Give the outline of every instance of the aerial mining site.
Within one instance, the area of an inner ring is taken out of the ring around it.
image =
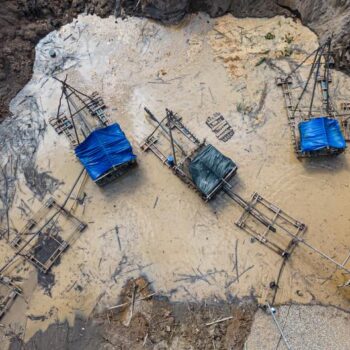
[[[350,350],[350,156],[348,148],[350,137],[350,1],[236,0],[3,0],[0,11],[0,350],[287,350]]]

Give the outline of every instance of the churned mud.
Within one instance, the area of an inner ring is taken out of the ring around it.
[[[4,318],[5,332],[11,330],[27,342],[39,329],[45,330],[51,323],[68,321],[63,328],[68,329],[79,311],[83,320],[94,311],[99,313],[114,305],[126,281],[141,274],[146,275],[157,293],[168,297],[175,306],[151,300],[146,302],[176,314],[176,305],[183,309],[191,305],[182,325],[197,324],[225,316],[223,311],[233,312],[230,302],[253,294],[261,304],[270,299],[273,293],[269,283],[276,280],[282,262],[280,256],[253,240],[233,224],[241,215],[241,209],[222,193],[207,205],[153,156],[140,151],[138,145],[153,128],[142,112],[145,105],[161,119],[167,107],[180,114],[186,125],[201,139],[205,138],[237,163],[239,171],[232,183],[236,192],[247,200],[255,190],[309,227],[305,239],[341,262],[349,254],[349,153],[333,158],[299,162],[293,153],[281,91],[275,86],[275,78],[292,69],[318,45],[316,36],[299,22],[281,17],[269,19],[237,19],[229,15],[215,20],[203,15],[192,15],[178,27],[165,27],[149,20],[130,18],[116,23],[114,18],[101,19],[94,16],[83,16],[44,38],[36,47],[36,59],[32,79],[11,103],[12,119],[5,120],[0,126],[1,162],[4,170],[1,178],[2,224],[5,228],[7,211],[11,230],[20,229],[45,198],[52,195],[62,203],[81,168],[68,141],[48,124],[48,119],[56,115],[61,85],[50,77],[54,74],[86,93],[99,92],[108,106],[111,121],[119,123],[132,143],[138,159],[138,167],[107,187],[101,189],[88,179],[84,188],[86,199],[73,213],[89,225],[53,269],[54,281],[49,294],[33,281],[34,269],[19,258],[7,273],[21,278],[26,300],[19,298]],[[348,279],[327,262],[301,246],[296,249],[283,271],[276,298],[276,303],[324,303],[349,309],[349,289],[337,287]],[[167,344],[176,344],[174,336],[195,348],[202,334],[210,341],[216,337],[199,327],[198,337],[185,337],[176,317],[170,322],[170,315],[164,317],[173,337],[162,327]],[[219,111],[233,127],[235,134],[228,143],[220,142],[205,123],[206,118]],[[348,101],[350,82],[347,76],[335,71],[332,86],[336,105]],[[141,346],[146,336],[158,342],[155,326],[145,315],[133,319],[142,331],[131,339]],[[222,347],[227,342],[230,323],[217,326]],[[3,264],[13,253],[4,240],[0,244]],[[203,302],[213,299],[220,300],[220,308],[213,306],[198,312]],[[120,314],[110,321],[122,332]],[[249,311],[244,337],[249,330],[253,311]],[[116,340],[103,327],[105,336],[113,345]],[[300,79],[306,79],[307,67],[300,72]],[[49,55],[50,49],[56,52],[54,59]],[[72,195],[68,207],[76,200]],[[120,245],[115,230],[118,226]],[[244,342],[238,339],[239,349]]]
[[[118,304],[112,309],[99,314],[95,314],[88,319],[81,316],[75,319],[74,326],[70,327],[67,322],[53,324],[44,332],[38,332],[24,346],[26,350],[51,348],[88,349],[184,349],[188,348],[199,349],[236,349],[243,348],[246,338],[249,333],[257,307],[256,301],[252,298],[245,298],[241,300],[233,300],[229,303],[216,300],[209,300],[201,303],[189,302],[170,303],[167,297],[156,294],[152,289],[149,282],[143,278],[129,280],[122,290]],[[23,344],[18,338],[13,338],[10,350],[23,349]]]
[[[100,0],[96,1],[82,0],[37,1],[25,0],[4,0],[1,2],[0,15],[0,113],[0,122],[9,115],[9,104],[11,100],[23,87],[31,78],[35,53],[35,47],[39,40],[50,32],[69,22],[80,13],[95,13],[102,17],[110,16],[114,11],[115,1],[111,0]]]

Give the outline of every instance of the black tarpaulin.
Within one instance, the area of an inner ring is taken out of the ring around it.
[[[236,164],[229,158],[225,156],[219,151],[211,145],[207,145],[201,150],[191,162],[189,167],[189,171],[193,181],[198,189],[205,195],[208,196],[220,183],[231,171],[237,168]]]

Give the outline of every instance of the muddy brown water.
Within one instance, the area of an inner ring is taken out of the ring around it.
[[[249,295],[253,291],[262,303],[272,295],[268,284],[277,278],[281,258],[257,242],[252,243],[249,236],[233,224],[241,215],[241,209],[223,194],[207,204],[170,172],[151,154],[141,152],[138,145],[153,128],[142,111],[145,105],[161,118],[167,107],[179,113],[188,127],[201,139],[205,138],[238,164],[239,170],[233,182],[235,191],[247,200],[255,190],[308,226],[306,239],[341,262],[349,252],[349,154],[322,160],[298,161],[293,153],[281,91],[275,85],[274,79],[283,71],[288,71],[318,45],[316,36],[298,22],[281,17],[269,19],[236,19],[230,15],[214,20],[202,15],[192,15],[179,27],[165,27],[148,20],[132,18],[116,23],[114,18],[102,19],[92,16],[80,16],[77,20],[44,38],[38,46],[32,79],[11,103],[11,110],[19,118],[27,113],[22,102],[30,96],[37,101],[38,108],[35,119],[46,122],[55,115],[61,86],[49,76],[54,71],[62,79],[68,73],[68,82],[85,92],[99,91],[109,108],[110,119],[119,123],[132,143],[138,159],[138,166],[113,184],[101,189],[88,179],[84,191],[88,194],[85,206],[78,206],[74,214],[88,223],[88,227],[52,270],[55,276],[55,283],[49,296],[28,277],[33,277],[32,267],[26,264],[13,267],[9,273],[25,276],[26,300],[16,303],[3,321],[25,328],[25,340],[55,320],[73,320],[77,311],[88,316],[98,301],[101,309],[114,303],[124,282],[130,277],[145,274],[154,285],[154,289],[170,297],[174,301]],[[349,309],[349,291],[338,287],[346,278],[330,264],[300,246],[295,251],[283,272],[276,303],[291,301],[299,303],[319,302]],[[35,163],[39,172],[45,172],[62,183],[53,193],[57,199],[63,201],[81,168],[67,140],[48,124],[38,147]],[[20,209],[21,201],[28,203],[33,212],[41,203],[33,194],[20,171],[17,175],[16,192],[10,213],[11,225],[20,230],[27,218]],[[207,117],[216,112],[221,112],[233,127],[235,134],[228,143],[220,142],[205,123]],[[332,76],[337,105],[349,99],[350,79],[338,71]],[[238,241],[238,266],[241,278],[231,284],[237,274],[233,268],[236,241]],[[2,240],[0,246],[3,262],[11,255],[11,251]],[[44,321],[26,319],[26,315],[48,315]],[[122,250],[120,250],[114,229],[118,225]],[[58,56],[54,60],[49,57],[49,49],[55,49]],[[265,35],[271,32],[276,36],[273,40],[266,40]],[[291,57],[285,56],[291,45],[293,49]],[[299,73],[306,78],[307,67]],[[286,37],[293,36],[292,44]]]

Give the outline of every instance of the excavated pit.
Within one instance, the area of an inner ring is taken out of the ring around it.
[[[1,41],[0,60],[0,121],[9,115],[9,102],[28,81],[32,73],[32,67],[34,60],[34,48],[37,42],[48,33],[71,21],[80,13],[96,14],[102,18],[115,14],[124,18],[125,15],[148,17],[169,24],[177,23],[183,19],[187,13],[202,11],[213,17],[221,16],[228,12],[237,17],[272,17],[278,15],[285,15],[299,18],[317,34],[321,41],[332,35],[335,43],[334,48],[337,66],[343,71],[348,72],[350,66],[349,19],[350,4],[346,1],[323,1],[307,0],[302,2],[293,0],[255,0],[251,1],[237,0],[141,0],[64,0],[58,1],[4,0],[0,9],[0,37]]]
[[[99,91],[108,106],[111,120],[120,123],[133,145],[139,160],[138,167],[119,180],[103,189],[88,181],[85,189],[87,196],[86,207],[78,206],[76,214],[89,224],[87,229],[53,269],[56,282],[49,295],[31,283],[33,269],[26,264],[15,266],[11,273],[23,277],[27,300],[16,303],[4,320],[4,341],[16,335],[29,344],[36,344],[37,337],[48,337],[52,329],[62,326],[50,326],[48,333],[37,333],[56,321],[65,322],[61,329],[67,330],[74,321],[77,312],[82,314],[82,325],[78,321],[71,334],[91,325],[85,320],[97,307],[99,312],[114,304],[128,279],[144,274],[153,282],[154,290],[185,308],[186,302],[202,305],[205,300],[217,299],[223,311],[234,300],[253,294],[260,304],[271,298],[270,282],[276,280],[281,259],[233,225],[242,212],[222,194],[208,205],[163,167],[152,155],[142,153],[137,146],[152,128],[142,112],[145,105],[162,117],[166,106],[182,115],[185,124],[201,138],[205,138],[239,165],[239,174],[234,182],[235,190],[246,199],[256,190],[308,225],[307,239],[339,259],[347,255],[349,218],[348,153],[332,159],[298,162],[291,149],[288,127],[281,92],[275,85],[275,77],[290,70],[319,44],[316,35],[296,20],[280,17],[268,19],[240,19],[227,15],[216,20],[202,14],[188,16],[180,25],[167,27],[146,19],[128,18],[117,23],[113,17],[102,19],[95,16],[82,16],[43,39],[36,48],[36,60],[32,79],[11,103],[12,118],[7,118],[0,127],[2,148],[1,163],[7,164],[2,181],[3,214],[9,209],[11,227],[20,229],[42,200],[53,193],[62,202],[81,167],[64,135],[57,135],[47,120],[56,114],[61,85],[50,77],[54,73],[63,78],[68,74],[68,82],[85,92]],[[345,281],[343,275],[318,257],[299,247],[285,269],[277,296],[277,303],[320,303],[350,310],[348,289],[337,288]],[[206,118],[216,112],[221,112],[234,128],[235,134],[230,142],[221,144],[205,124]],[[350,81],[345,74],[334,72],[332,90],[337,104],[349,100]],[[254,306],[237,348],[242,348],[249,332],[256,305]],[[0,247],[4,262],[12,252],[2,240]],[[238,282],[234,265],[236,243],[240,277]],[[253,327],[252,349],[259,338],[259,327]],[[118,225],[121,241],[120,251],[114,229]],[[143,330],[137,337],[140,347],[145,337]],[[157,339],[151,348],[162,347],[162,339]],[[300,73],[304,79],[309,71],[306,66]],[[265,38],[268,32],[276,35],[272,41]],[[141,316],[137,321],[144,331],[144,320]],[[117,328],[119,333],[133,331],[123,328]],[[85,348],[87,338],[76,349]],[[50,49],[55,50],[56,58],[50,57]],[[99,328],[92,330],[97,340]],[[347,318],[345,313],[333,317]],[[165,309],[170,308],[171,303],[165,302]],[[205,337],[209,344],[211,336]]]

